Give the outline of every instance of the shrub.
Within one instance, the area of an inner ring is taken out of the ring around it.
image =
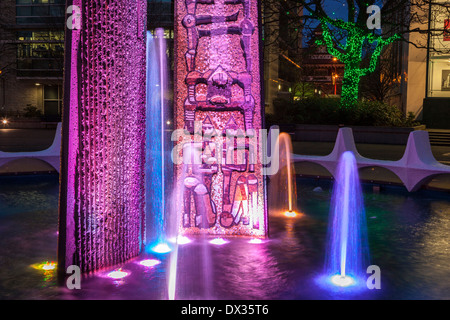
[[[388,104],[376,101],[359,101],[351,108],[341,108],[339,99],[309,98],[297,101],[288,101],[280,99],[274,100],[274,104],[275,114],[266,115],[266,125],[279,124],[313,124],[336,125],[386,126],[411,126],[419,124],[414,119],[414,114],[410,112],[406,118],[399,108]]]
[[[29,104],[22,110],[24,110],[24,114],[23,112],[24,117],[40,117],[42,116],[42,112],[35,106]]]

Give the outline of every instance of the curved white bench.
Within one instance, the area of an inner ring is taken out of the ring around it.
[[[434,176],[441,174],[450,174],[450,166],[443,165],[436,160],[433,155],[430,147],[428,132],[421,130],[411,132],[409,136],[405,152],[401,159],[397,161],[390,161],[371,159],[362,156],[358,153],[351,128],[340,128],[338,134],[334,147],[331,153],[326,156],[312,156],[292,154],[292,162],[311,162],[319,164],[324,167],[335,177],[339,159],[342,153],[346,151],[350,151],[354,153],[357,163],[358,168],[369,167],[381,167],[389,170],[398,176],[409,192],[416,191],[428,180]]]
[[[4,152],[0,151],[0,167],[12,161],[19,159],[27,158],[38,159],[46,162],[52,166],[59,174],[60,170],[60,163],[61,141],[61,127],[62,129],[61,122],[58,123],[54,139],[52,145],[48,149],[40,151],[32,152]]]

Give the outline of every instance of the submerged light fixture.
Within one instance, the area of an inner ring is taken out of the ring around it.
[[[214,245],[220,245],[218,246],[226,244],[230,241],[228,241],[222,238],[216,238],[211,240],[210,239],[210,243]]]
[[[141,265],[147,267],[153,267],[161,263],[161,261],[156,259],[145,259],[147,260],[143,260],[138,263]]]
[[[332,277],[331,278],[331,282],[335,285],[341,287],[347,287],[355,284],[355,280],[350,276],[342,275],[339,274]]]
[[[52,261],[53,262],[45,261],[47,262],[39,263],[38,263],[31,265],[31,267],[38,270],[51,271],[56,269],[57,265],[57,263]]]
[[[152,252],[157,253],[163,254],[171,252],[172,250],[168,244],[166,243],[158,243],[150,249]]]
[[[297,213],[294,211],[287,211],[283,214],[287,217],[293,218],[297,216]]]
[[[121,269],[117,269],[119,270],[115,270],[107,274],[108,277],[112,279],[117,280],[122,279],[126,277],[131,273],[127,272],[126,272]]]

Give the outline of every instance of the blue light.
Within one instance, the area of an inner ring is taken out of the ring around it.
[[[350,276],[334,275],[336,276],[332,276],[331,279],[330,279],[333,284],[340,287],[347,287],[351,286],[355,284],[355,280],[351,277]]]
[[[364,278],[349,276],[342,277],[340,274],[331,275],[327,274],[322,274],[314,279],[315,283],[321,288],[325,290],[334,294],[336,298],[344,298],[346,299],[355,295],[359,295],[365,291],[371,291],[367,289],[366,283]]]
[[[139,264],[145,267],[149,267],[150,268],[160,264],[161,262],[160,260],[152,259],[145,259],[147,260],[143,260],[139,262]]]
[[[155,243],[161,244],[166,242],[166,232],[167,224],[165,214],[168,210],[168,205],[166,201],[169,190],[169,181],[171,181],[172,174],[170,164],[170,153],[171,149],[170,142],[170,130],[167,130],[167,122],[170,121],[170,111],[166,104],[164,95],[167,88],[167,68],[166,45],[163,37],[158,38],[154,38],[150,32],[147,32],[147,85],[146,108],[146,151],[145,174],[145,204],[146,216],[145,235],[146,251],[165,253],[170,251],[168,246],[156,245]],[[157,29],[157,34],[165,31]]]

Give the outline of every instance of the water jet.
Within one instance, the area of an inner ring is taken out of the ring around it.
[[[368,259],[367,227],[361,187],[355,157],[352,152],[348,151],[342,154],[339,161],[336,179],[333,188],[328,231],[328,239],[325,270],[326,274],[330,276],[331,283],[340,287],[344,287],[356,285],[363,276]]]

